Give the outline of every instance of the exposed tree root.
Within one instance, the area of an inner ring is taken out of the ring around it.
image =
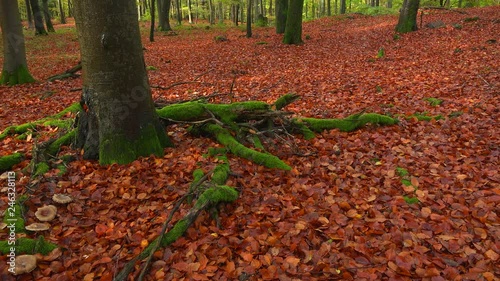
[[[80,61],[77,65],[69,69],[62,73],[54,75],[46,79],[51,82],[57,80],[62,80],[68,78],[72,78],[80,76],[77,74],[76,73],[82,69],[82,65]]]

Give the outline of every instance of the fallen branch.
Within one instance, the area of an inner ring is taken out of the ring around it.
[[[62,73],[54,75],[46,79],[51,82],[57,80],[62,80],[62,79],[78,77],[79,75],[75,74],[82,69],[82,65],[81,62],[78,62],[78,64]]]

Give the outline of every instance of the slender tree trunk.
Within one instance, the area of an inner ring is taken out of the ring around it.
[[[58,0],[58,4],[60,12],[60,20],[61,24],[65,24],[66,22],[66,20],[64,10],[64,2],[62,0]]]
[[[331,10],[331,0],[326,0],[327,2],[327,16],[331,17],[330,16],[332,15]]]
[[[73,7],[72,0],[68,0],[68,17],[73,17]]]
[[[387,3],[387,8],[391,9],[392,7],[392,0],[388,0]]]
[[[224,21],[223,4],[221,0],[218,4],[218,20],[219,24],[223,24],[224,22]]]
[[[182,25],[182,17],[181,4],[181,0],[176,0],[177,19],[177,21],[178,25]]]
[[[276,0],[275,2],[276,6],[275,10],[276,16],[276,33],[279,34],[283,34],[285,31],[288,9],[288,0]]]
[[[88,159],[99,158],[100,164],[105,165],[115,163],[122,164],[129,163],[141,156],[158,155],[163,155],[163,148],[171,144],[159,120],[154,107],[145,66],[137,16],[136,0],[108,1],[82,0],[75,0],[75,16],[81,53],[83,76],[83,91],[81,101],[83,109],[79,118],[76,145],[84,150],[83,156]]]
[[[25,49],[25,44],[21,21],[19,13],[18,0],[0,0],[0,26],[2,31],[3,51],[3,68],[0,77],[0,85],[12,85],[33,82],[34,80],[28,70]]]
[[[43,14],[45,21],[46,26],[48,31],[51,32],[55,32],[51,19],[51,15],[48,6],[48,0],[42,0],[43,8]]]
[[[401,33],[405,33],[417,30],[417,17],[419,6],[419,0],[404,0],[403,5],[401,9],[398,23],[396,27],[396,31]]]
[[[247,0],[247,15],[246,32],[246,37],[248,38],[252,37],[252,30],[251,26],[252,20],[252,0]]]
[[[340,0],[340,14],[345,14],[346,12],[346,0]]]
[[[290,0],[288,10],[285,30],[284,35],[283,43],[288,44],[302,44],[302,17],[304,2],[304,0]]]
[[[271,17],[274,13],[273,12],[273,0],[269,0],[269,8],[268,12]]]
[[[43,21],[43,16],[38,3],[38,0],[28,0],[30,1],[31,9],[33,13],[34,20],[35,26],[35,35],[46,35],[48,34],[45,28]]]
[[[155,0],[151,0],[151,19],[150,34],[149,38],[150,42],[154,42],[154,38],[155,20]],[[160,1],[162,0],[157,0]]]
[[[28,29],[33,29],[34,27],[33,18],[33,14],[31,8],[31,6],[29,0],[25,0],[26,9],[27,13]]]
[[[188,10],[188,14],[189,24],[193,24],[193,22],[192,17],[193,19],[191,4],[191,0],[187,0]]]

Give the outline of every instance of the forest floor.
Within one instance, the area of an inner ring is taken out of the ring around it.
[[[172,102],[220,93],[211,102],[227,103],[233,101],[258,100],[271,102],[290,91],[303,97],[285,109],[302,116],[324,118],[344,117],[362,110],[399,116],[401,124],[384,127],[369,126],[351,133],[328,130],[309,142],[299,137],[269,146],[269,150],[294,168],[289,172],[267,169],[236,157],[229,158],[234,175],[227,184],[241,189],[240,200],[221,209],[221,229],[204,213],[180,240],[156,253],[148,280],[496,280],[500,277],[500,179],[499,175],[500,11],[499,6],[464,10],[466,14],[442,10],[425,11],[423,25],[440,19],[446,26],[434,29],[423,27],[416,32],[398,36],[394,32],[397,16],[371,16],[355,15],[326,18],[304,23],[305,44],[298,46],[284,46],[273,28],[254,28],[254,38],[247,39],[242,28],[195,26],[176,29],[176,37],[156,32],[155,42],[149,42],[147,34],[148,24],[142,22],[144,51],[151,85],[166,87],[177,82],[198,81],[164,90],[153,88],[154,99]],[[1,280],[108,280],[158,234],[175,202],[187,192],[193,170],[200,167],[208,172],[217,162],[203,154],[216,145],[212,140],[190,136],[182,124],[166,128],[177,147],[166,149],[164,158],[142,158],[128,165],[100,167],[96,161],[77,160],[71,163],[65,176],[57,176],[57,171],[50,171],[40,179],[27,204],[29,210],[25,215],[28,224],[37,221],[33,213],[44,204],[52,204],[53,193],[68,193],[76,200],[68,205],[58,205],[58,214],[44,238],[62,247],[46,257],[39,256],[38,269],[16,279],[6,272],[6,256],[0,257]],[[38,82],[14,87],[0,87],[0,128],[35,120],[54,114],[80,99],[81,78],[47,82],[46,78],[70,68],[80,60],[76,32],[70,25],[56,25],[57,33],[42,37],[26,33],[28,65]],[[13,169],[18,174],[17,191],[22,195],[31,176],[21,170],[28,165],[35,138],[24,141],[9,136],[0,143],[0,157],[16,151],[27,154],[27,159]],[[426,114],[444,118],[427,122],[403,116]],[[0,209],[7,209],[7,198],[2,190]],[[174,222],[186,213],[190,206],[183,205]],[[440,105],[432,106],[427,98],[443,100]],[[213,38],[224,35],[229,41],[218,42]],[[1,177],[0,186],[7,186],[6,177]],[[55,135],[54,129],[39,128]],[[7,239],[7,232],[2,232],[0,240]]]

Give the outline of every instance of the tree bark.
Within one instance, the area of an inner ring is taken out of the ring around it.
[[[83,74],[83,90],[81,101],[83,110],[80,115],[78,122],[78,130],[76,146],[84,149],[84,158],[91,159],[99,158],[99,162],[104,165],[116,163],[122,164],[131,162],[140,156],[163,155],[163,148],[171,144],[157,116],[152,99],[145,66],[137,16],[137,8],[134,0],[110,1],[75,0],[74,5],[76,22],[81,51]]]
[[[276,0],[275,2],[276,24],[276,33],[279,34],[283,34],[285,31],[288,9],[288,0]]]
[[[48,6],[48,0],[42,0],[43,8],[43,16],[45,20],[46,28],[47,26],[47,31],[51,32],[55,32],[55,30],[51,21],[51,17],[50,12]]]
[[[290,0],[288,10],[284,35],[283,43],[288,44],[302,44],[302,16],[303,10],[304,0]]]
[[[403,5],[401,9],[398,23],[396,27],[396,31],[401,33],[405,33],[418,30],[417,23],[417,17],[419,6],[419,0],[404,0]]]
[[[28,0],[30,1],[31,9],[33,13],[34,20],[35,26],[35,35],[46,35],[48,34],[46,30],[45,29],[43,21],[43,16],[38,3],[38,0]]]
[[[346,0],[340,0],[340,14],[345,14],[346,12]]]
[[[247,0],[247,14],[246,31],[246,37],[248,38],[252,37],[252,30],[251,26],[252,20],[252,0]]]
[[[64,2],[61,0],[58,1],[60,13],[60,18],[61,24],[65,24],[66,22],[66,20],[64,10]]]
[[[149,38],[150,42],[154,42],[154,38],[155,20],[155,0],[151,0],[151,19],[150,34]]]
[[[27,13],[28,29],[32,29],[34,28],[33,15],[30,4],[29,0],[25,0],[25,2]]]
[[[12,85],[25,83],[34,81],[34,79],[28,71],[25,50],[25,44],[21,21],[19,13],[17,0],[2,0],[0,3],[0,26],[2,31],[3,51],[3,67],[0,78],[0,84],[3,85],[7,84]]]
[[[158,30],[163,31],[171,31],[172,29],[169,22],[169,17],[171,4],[171,0],[157,0],[158,12]]]

